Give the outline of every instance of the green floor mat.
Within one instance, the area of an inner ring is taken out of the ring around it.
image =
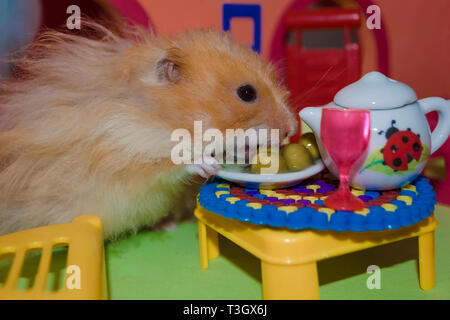
[[[135,236],[106,245],[106,262],[109,293],[110,299],[261,299],[261,277],[259,260],[225,238],[220,238],[221,254],[219,258],[210,261],[209,270],[201,270],[199,260],[198,239],[196,223],[181,223],[174,231],[144,231]],[[439,206],[436,211],[436,217],[440,224],[436,232],[436,262],[437,284],[434,289],[427,291],[420,290],[417,269],[417,239],[410,239],[322,261],[318,265],[321,299],[450,299],[450,207]],[[367,280],[372,275],[366,272],[369,265],[378,265],[381,269],[381,289],[368,289]]]

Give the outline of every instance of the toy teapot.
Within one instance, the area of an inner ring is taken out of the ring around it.
[[[413,90],[408,86],[402,83],[391,79],[378,72],[370,72],[357,81],[340,90],[334,97],[334,101],[325,106],[319,107],[308,107],[301,110],[299,115],[313,130],[318,142],[320,153],[325,164],[333,175],[338,176],[338,169],[323,147],[320,141],[321,116],[323,108],[347,108],[366,109],[370,110],[371,133],[368,149],[354,169],[350,182],[353,187],[362,189],[383,190],[398,188],[413,181],[423,170],[430,155],[440,147],[447,139],[450,133],[450,101],[437,97],[431,97],[419,100]],[[439,116],[439,120],[435,130],[431,133],[425,114],[436,110]]]

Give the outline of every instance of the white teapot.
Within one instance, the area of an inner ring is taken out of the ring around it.
[[[325,106],[303,108],[299,114],[301,119],[305,121],[315,133],[321,155],[325,164],[334,175],[338,176],[338,169],[321,144],[320,139],[321,113],[323,108],[347,108],[366,109],[370,110],[371,132],[366,156],[357,163],[358,168],[354,168],[350,183],[353,187],[363,189],[384,190],[398,188],[413,181],[423,170],[430,155],[440,147],[447,139],[450,133],[450,101],[436,96],[418,100],[416,94],[409,86],[389,78],[378,72],[370,72],[357,81],[340,90],[334,97],[334,101]],[[439,115],[439,120],[435,130],[431,133],[425,114],[436,110]]]

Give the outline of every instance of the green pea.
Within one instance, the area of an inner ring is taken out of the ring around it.
[[[299,171],[304,169],[312,165],[313,161],[311,156],[307,149],[301,144],[288,144],[283,147],[282,150],[286,163],[287,167],[289,171]]]
[[[307,132],[301,136],[298,143],[306,148],[310,154],[313,159],[314,160],[319,159],[320,155],[317,143],[314,134],[311,132]]]
[[[269,174],[274,174],[286,172],[287,170],[286,162],[283,156],[277,151],[273,151],[272,152],[270,148],[266,148],[266,152],[261,152],[261,148],[258,152],[252,162],[251,172],[255,174],[262,174],[260,173]],[[264,158],[269,156],[270,160],[275,160],[275,163],[273,163],[267,159]],[[264,167],[264,172],[261,171]],[[266,164],[264,163],[269,162]]]

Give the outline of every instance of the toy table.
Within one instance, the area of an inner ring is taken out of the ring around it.
[[[433,288],[435,284],[434,231],[437,226],[437,222],[433,214],[407,226],[391,228],[381,231],[366,231],[362,232],[327,230],[312,230],[308,228],[301,230],[295,230],[291,228],[260,225],[228,218],[204,208],[199,201],[195,213],[198,223],[201,268],[208,269],[208,260],[219,257],[218,234],[222,235],[249,252],[261,260],[263,295],[264,299],[319,299],[319,285],[317,269],[317,262],[329,258],[418,236],[419,254],[419,279],[420,287],[425,290]],[[224,195],[217,190],[219,198]],[[393,204],[382,204],[387,208]],[[231,195],[230,200],[237,197]],[[398,199],[390,202],[398,203]],[[281,202],[281,208],[286,208]],[[399,215],[401,212],[393,212]]]

